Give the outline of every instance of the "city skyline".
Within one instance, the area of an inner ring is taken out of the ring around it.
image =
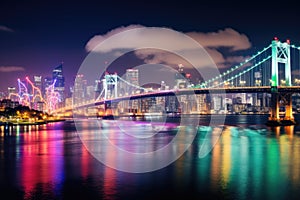
[[[193,38],[206,48],[220,69],[227,68],[241,61],[245,58],[268,44],[276,36],[281,40],[291,39],[297,46],[300,42],[299,29],[296,25],[299,17],[292,3],[286,1],[286,10],[278,4],[263,5],[253,2],[245,6],[236,2],[224,2],[220,1],[202,3],[182,2],[143,2],[111,2],[102,3],[91,1],[84,4],[52,1],[40,3],[35,1],[23,2],[4,1],[0,3],[3,10],[0,15],[0,41],[1,45],[0,54],[0,69],[1,73],[0,91],[7,92],[8,87],[17,86],[17,79],[28,76],[32,74],[44,77],[50,76],[53,68],[63,62],[64,66],[67,88],[74,81],[78,69],[99,37],[106,38],[115,33],[135,27],[166,27],[184,33]],[[124,69],[148,62],[141,53],[140,56],[132,55],[124,61],[114,63],[111,69],[124,73]]]

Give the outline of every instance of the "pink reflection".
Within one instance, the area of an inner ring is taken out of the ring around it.
[[[105,199],[113,199],[115,194],[116,194],[116,170],[109,167],[105,167],[104,174],[104,183],[103,187],[104,195]],[[107,146],[106,152],[111,152],[105,154],[106,158],[109,161],[106,163],[111,163],[113,167],[114,165],[115,167],[117,160],[117,154],[111,146]],[[110,134],[113,134],[113,132],[110,132]]]
[[[56,183],[61,182],[63,178],[63,168],[62,143],[56,140],[57,134],[53,133],[55,132],[50,133],[46,131],[39,132],[28,132],[23,135],[25,145],[22,145],[22,158],[20,172],[21,179],[21,183],[24,189],[25,194],[25,198],[30,198],[37,188],[42,186],[42,193],[47,192],[47,193],[55,191],[58,188],[55,188]]]
[[[114,199],[114,197],[116,194],[116,170],[108,167],[105,167],[104,176],[103,190],[104,194],[104,199]]]
[[[81,161],[81,170],[82,176],[85,180],[86,179],[89,173],[89,160],[90,162],[89,156],[90,156],[88,151],[87,149],[83,147],[82,149],[81,147],[82,152]]]

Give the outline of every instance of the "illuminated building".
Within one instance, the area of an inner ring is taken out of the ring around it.
[[[33,76],[35,89],[32,91],[34,91],[33,94],[33,108],[37,110],[41,110],[40,111],[44,110],[43,106],[44,106],[43,100],[42,87],[42,76],[39,76],[35,75]]]
[[[101,80],[95,80],[95,89],[94,87],[95,91],[95,96],[96,98],[100,95],[103,88],[102,89],[102,85]]]
[[[65,90],[65,79],[63,75],[63,67],[61,63],[60,65],[54,68],[52,75],[52,80],[55,81],[54,87],[54,91],[59,93],[59,102],[60,106],[59,107],[63,106],[65,98],[64,92]]]
[[[139,73],[138,69],[127,69],[126,71],[125,78],[126,76],[126,81],[133,85],[139,86]],[[129,101],[129,106],[128,104],[129,109],[138,110],[139,105],[139,101],[137,100],[131,100],[133,101]],[[126,93],[130,94],[128,95],[135,93],[137,89],[138,88],[132,87],[134,86],[127,85],[126,88]]]
[[[8,98],[13,101],[19,101],[18,94],[17,96],[17,91],[15,87],[8,87]]]
[[[139,86],[139,73],[138,69],[127,69],[126,72],[126,81],[133,85],[135,85]],[[129,94],[133,94],[131,93],[135,92],[136,88],[133,87],[128,85],[126,90],[128,93]]]
[[[0,92],[0,100],[4,99],[6,96],[4,92]]]
[[[14,108],[19,106],[19,102],[17,101],[13,101],[9,99],[4,99],[0,101],[0,105],[1,109],[6,108]],[[2,111],[4,111],[3,109]]]
[[[50,87],[51,86],[53,81],[51,77],[45,77],[44,82],[43,86],[42,84],[43,88],[43,96],[46,96],[46,88]]]
[[[167,113],[176,113],[180,112],[180,104],[176,96],[166,96],[165,99],[166,97],[165,102],[165,108]]]
[[[93,100],[95,97],[95,87],[93,86],[86,86],[85,99],[87,101]]]
[[[40,76],[34,75],[34,84],[41,92],[42,90],[42,76]]]
[[[84,78],[82,74],[77,74],[75,80],[74,86],[73,99],[73,103],[76,104],[80,103],[84,101],[85,93],[84,94],[85,89],[85,85],[86,81],[85,82]]]

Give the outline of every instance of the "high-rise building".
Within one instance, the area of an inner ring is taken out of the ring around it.
[[[0,92],[0,100],[2,100],[6,98],[6,94],[4,92]]]
[[[139,86],[139,73],[138,69],[127,69],[126,72],[126,81],[133,85]],[[129,95],[130,94],[134,93],[137,88],[136,88],[133,86],[128,85],[126,89],[126,93],[127,91]]]
[[[35,87],[37,87],[41,92],[42,90],[42,76],[40,76],[34,75],[34,83]]]
[[[75,104],[80,103],[84,101],[84,99],[85,93],[84,95],[85,89],[85,83],[84,78],[82,74],[77,74],[75,80],[74,84],[73,99],[73,103]]]
[[[95,87],[92,85],[88,86],[86,86],[85,99],[87,101],[94,100],[95,98]]]
[[[34,81],[34,85],[36,88],[32,91],[34,91],[33,94],[33,100],[32,104],[33,103],[32,107],[37,110],[42,110],[44,109],[43,105],[44,105],[43,99],[42,86],[42,76],[34,75],[33,77]]]
[[[95,98],[96,98],[100,95],[103,88],[101,82],[101,80],[95,80],[95,85],[94,89],[95,93]]]
[[[8,87],[8,98],[12,100],[13,101],[19,101],[16,88],[14,87]]]
[[[46,89],[50,86],[51,86],[51,85],[53,81],[51,77],[45,77],[44,80],[44,82],[42,86],[43,86],[43,95],[44,97],[46,93]]]
[[[61,63],[59,66],[55,67],[52,74],[52,78],[54,83],[54,91],[58,92],[59,94],[59,102],[60,106],[63,106],[65,98],[64,92],[65,90],[65,79],[63,75],[63,67]]]

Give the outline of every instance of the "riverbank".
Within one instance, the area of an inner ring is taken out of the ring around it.
[[[32,122],[33,121],[18,121],[14,120],[0,121],[0,126],[16,126],[33,125],[40,125],[50,123],[56,122],[65,121],[65,119],[52,119],[50,120],[40,120]]]

